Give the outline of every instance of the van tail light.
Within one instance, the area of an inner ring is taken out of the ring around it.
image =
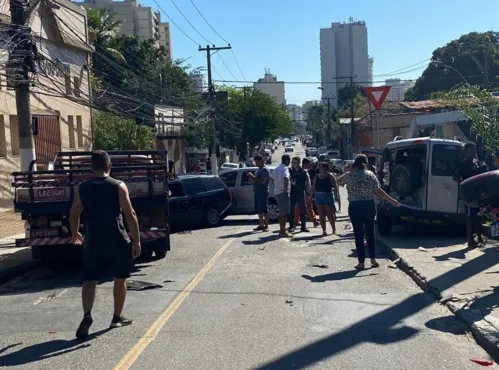
[[[232,201],[232,192],[229,188],[228,191],[230,201]]]

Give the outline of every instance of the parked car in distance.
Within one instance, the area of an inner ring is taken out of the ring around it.
[[[317,148],[313,147],[307,147],[306,150],[306,156],[309,157],[313,157],[317,156]]]
[[[294,150],[294,146],[291,144],[287,144],[285,147],[285,152],[293,152]]]
[[[322,154],[326,154],[328,150],[328,148],[324,146],[323,147],[319,147],[317,150],[317,156],[320,156]]]
[[[229,213],[232,202],[232,194],[220,177],[209,175],[195,175],[180,175],[169,183],[170,194],[169,207],[170,211],[169,222],[174,229],[203,224],[213,227],[218,225]]]
[[[244,164],[242,163],[231,163],[227,162],[227,163],[222,164],[220,168],[220,172],[224,172],[225,171],[239,168],[243,168],[244,166]]]
[[[335,159],[341,159],[341,156],[339,151],[337,150],[330,150],[328,151],[327,151],[325,160],[328,161]]]
[[[249,167],[245,168],[228,171],[219,176],[232,193],[232,206],[229,214],[241,215],[248,214],[255,214],[254,199],[254,189],[253,184],[248,175],[249,172],[255,173],[258,168],[256,167]],[[271,185],[269,188],[269,206],[268,204],[269,218],[272,221],[277,221],[279,216],[279,210],[274,195],[272,187]],[[267,167],[270,171],[272,175],[274,169],[273,167]]]

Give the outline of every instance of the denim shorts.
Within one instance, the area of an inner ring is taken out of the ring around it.
[[[468,218],[469,217],[477,217],[480,210],[480,208],[478,208],[470,207],[466,206],[466,210]]]
[[[314,200],[317,206],[326,206],[330,207],[334,205],[334,197],[332,193],[326,192],[319,192],[315,193],[315,195]]]
[[[254,198],[255,202],[255,212],[258,214],[267,214],[268,212],[268,193],[265,193],[255,192]]]

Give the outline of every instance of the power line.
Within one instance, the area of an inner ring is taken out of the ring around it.
[[[266,82],[267,81],[263,81],[258,83],[267,84],[275,84],[284,82],[286,84],[313,84],[317,85],[324,84],[337,84],[348,85],[348,83],[344,81],[282,81],[274,82],[270,81]],[[241,80],[216,80],[215,82],[229,83],[244,84],[253,83],[253,81]],[[353,81],[357,84],[385,83],[384,79],[377,81]],[[451,76],[449,77],[439,77],[431,78],[431,80],[454,79],[462,79],[458,76]],[[471,75],[469,76],[463,76],[470,78],[483,76],[481,75]],[[408,79],[405,81],[417,81],[417,79]],[[428,79],[426,76],[422,78]]]
[[[222,39],[225,43],[230,44],[230,42],[226,40],[223,36],[220,35],[208,21],[192,0],[190,0],[191,3],[198,13],[206,23],[216,35]],[[173,3],[173,0],[172,1]]]
[[[195,27],[194,26],[184,14],[181,10],[177,5],[174,0],[170,0],[172,3],[182,16],[187,22],[194,30],[196,32],[207,42],[211,45],[214,44],[209,40]]]
[[[155,3],[163,13],[171,22],[173,24],[190,40],[196,45],[198,46],[201,44],[197,42],[182,29],[168,14],[161,6],[158,2],[157,0],[154,0]]]
[[[398,73],[414,67],[418,66],[423,63],[427,62],[432,59],[430,58],[428,58],[412,65],[396,70],[389,72],[377,75],[372,76],[374,77],[381,77],[396,74]]]
[[[230,46],[230,42],[226,39],[218,32],[216,30],[210,23],[195,4],[193,0],[189,0],[198,13],[202,18],[215,34],[219,37],[226,43]],[[235,61],[238,69],[240,73],[244,80],[246,80],[246,78],[243,72],[242,71],[234,51],[235,50],[231,49],[232,54]]]

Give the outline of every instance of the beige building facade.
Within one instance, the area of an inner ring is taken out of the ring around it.
[[[43,56],[38,64],[38,72],[32,75],[31,112],[37,128],[34,138],[36,159],[54,159],[57,151],[92,150],[91,109],[87,106],[91,98],[88,64],[92,49],[88,44],[87,31],[86,12],[82,7],[65,0],[53,0],[59,7],[38,6],[32,14],[29,21],[39,54]],[[21,166],[15,91],[9,84],[9,77],[6,82],[2,83],[0,89],[0,210],[12,207],[11,173],[20,170]],[[4,49],[0,54],[2,75],[6,74],[5,65],[9,54]],[[9,14],[9,0],[0,0],[0,13]],[[8,22],[10,19],[1,19]]]

